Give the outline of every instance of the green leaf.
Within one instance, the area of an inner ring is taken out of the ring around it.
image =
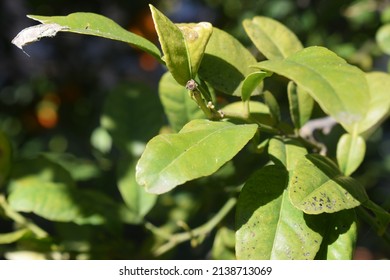
[[[180,85],[185,86],[186,84],[192,77],[190,62],[185,41],[184,36],[179,27],[169,20],[168,18],[152,5],[149,4],[155,26],[159,39],[163,53],[163,59],[165,62],[168,69],[171,73],[174,78]]]
[[[119,222],[119,220],[128,220],[129,218],[124,211],[121,212],[119,205],[103,194],[92,190],[81,190],[76,187],[75,183],[68,172],[59,165],[42,156],[40,157],[19,162],[15,167],[13,171],[8,200],[10,205],[14,210],[24,212],[31,212],[44,218],[52,221],[65,222],[74,222],[78,224],[102,224]]]
[[[299,141],[291,139],[271,138],[268,145],[268,152],[270,156],[274,163],[284,166],[288,171],[292,171],[295,167],[297,162],[307,154],[307,150],[301,145]]]
[[[6,135],[0,130],[0,187],[3,187],[2,186],[7,179],[10,171],[11,170],[12,156],[12,149],[11,144]]]
[[[217,171],[220,167],[235,156],[255,134],[257,129],[257,125],[237,125],[227,122],[214,122],[206,120],[194,120],[189,123],[177,134],[167,134],[159,135],[154,138],[147,144],[146,148],[137,165],[136,172],[136,179],[139,184],[145,186],[147,191],[151,193],[160,194],[168,191],[179,185],[196,178],[210,175]]]
[[[252,93],[256,93],[259,92],[255,90],[260,86],[259,90],[261,90],[262,86],[262,82],[264,78],[268,77],[273,74],[269,72],[260,71],[256,72],[255,72],[248,75],[243,82],[242,87],[242,91],[241,95],[242,101],[246,101],[249,100],[252,95]]]
[[[108,96],[104,104],[103,113],[101,119],[101,124],[111,135],[115,145],[127,151],[134,152],[134,147],[144,144],[159,132],[164,123],[164,112],[157,94],[150,88],[143,84],[133,83],[124,83],[117,86]]]
[[[225,227],[222,227],[217,231],[212,248],[212,259],[217,260],[234,260],[236,259],[234,250],[235,248],[235,232]]]
[[[165,113],[172,128],[176,132],[180,130],[183,126],[191,120],[204,118],[204,113],[200,109],[194,100],[190,98],[187,90],[182,86],[177,83],[169,72],[167,72],[161,77],[159,84],[159,94],[161,102],[164,108]]]
[[[352,259],[357,237],[357,219],[356,214],[354,208],[349,210],[345,210],[335,213],[322,215],[322,219],[326,225],[327,229],[324,234],[324,238],[319,252],[317,254],[316,259],[335,260],[350,260]]]
[[[194,79],[197,73],[204,54],[205,49],[213,30],[213,28],[211,24],[207,22],[183,24],[178,24],[176,25],[152,5],[149,5],[152,13],[153,18],[159,39],[164,55],[164,60],[168,69],[174,78],[180,85],[185,86],[190,79]]]
[[[319,155],[307,155],[298,162],[291,176],[289,188],[290,199],[294,206],[308,214],[333,213],[346,209],[350,209],[358,206],[366,202],[368,198],[364,188],[359,182],[350,177],[344,176],[338,169],[336,165],[327,158]]]
[[[270,111],[272,117],[275,121],[276,124],[280,123],[281,119],[281,115],[280,108],[276,99],[272,94],[271,92],[267,91],[265,91],[264,94],[264,99],[265,103],[268,107]]]
[[[380,72],[372,72],[366,74],[366,78],[368,83],[369,89],[369,93],[370,97],[366,103],[366,115],[364,119],[360,122],[358,130],[360,133],[365,132],[369,130],[373,130],[377,126],[381,124],[389,115],[390,109],[390,97],[389,93],[390,83],[390,75],[386,73]]]
[[[340,169],[344,175],[348,176],[354,172],[358,168],[362,162],[364,158],[366,147],[365,140],[360,136],[356,136],[348,134],[344,134],[339,140],[337,147],[337,158],[338,164]]]
[[[198,23],[193,23],[177,24],[177,25],[183,34],[185,41],[188,56],[190,64],[191,78],[195,78],[202,60],[206,47],[212,33],[213,29],[212,25],[207,22],[202,22]]]
[[[0,244],[10,244],[17,241],[22,238],[31,231],[27,230],[29,229],[21,229],[16,231],[8,233],[1,233],[0,236]]]
[[[244,28],[248,35],[259,51],[268,59],[278,59],[285,58],[294,53],[301,50],[303,47],[301,43],[294,33],[285,26],[279,22],[270,18],[259,16],[257,16],[252,19],[247,19],[243,21]]]
[[[213,88],[226,94],[232,95],[241,96],[241,91],[242,83],[247,75],[255,71],[251,66],[256,63],[256,59],[254,57],[241,43],[228,33],[214,27],[213,32],[207,45],[203,59],[199,69],[199,77],[209,83]],[[253,95],[258,93],[254,91]]]
[[[117,180],[120,193],[130,211],[136,215],[140,221],[150,211],[155,204],[158,196],[148,193],[146,193],[144,188],[137,184],[135,177],[135,170],[136,162],[132,161],[128,158],[123,159],[119,162],[117,174],[118,180]]]
[[[390,24],[386,24],[379,28],[379,29],[376,34],[376,40],[379,46],[383,52],[389,55],[390,55]]]
[[[221,109],[222,112],[232,115],[237,114],[245,115],[249,109],[245,106],[249,107],[250,116],[254,119],[264,124],[273,125],[274,121],[271,117],[269,109],[265,104],[257,101],[247,101],[250,103],[246,104],[242,102],[234,102],[230,103]]]
[[[239,197],[236,213],[236,254],[238,259],[313,259],[320,247],[322,237],[318,230],[313,229],[308,221],[311,220],[303,212],[293,206],[290,202],[286,188],[288,183],[288,174],[285,168],[273,165],[264,167],[252,175],[248,180],[244,186]]]
[[[347,64],[346,61],[327,49],[322,47],[308,47],[282,60],[270,60],[261,62],[255,65],[257,68],[277,73],[284,76],[293,81],[300,87],[314,98],[324,111],[335,119],[350,133],[359,132],[358,125],[365,117],[367,110],[367,102],[369,99],[369,91],[365,76],[361,70],[354,66]]]
[[[44,24],[50,24],[54,23],[66,28],[60,31],[66,32],[70,32],[101,37],[124,42],[133,45],[150,54],[159,60],[161,60],[161,55],[158,47],[148,40],[140,36],[126,30],[110,19],[98,14],[78,12],[79,13],[73,13],[66,16],[48,16],[28,15],[29,18],[36,20]]]
[[[290,114],[295,127],[299,129],[310,119],[314,105],[314,101],[312,97],[306,92],[299,87],[297,87],[295,83],[289,81],[288,88],[288,94]]]

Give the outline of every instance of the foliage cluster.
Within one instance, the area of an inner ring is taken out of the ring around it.
[[[133,258],[147,258],[169,254],[179,244],[188,241],[195,247],[210,241],[207,236],[217,228],[211,251],[212,258],[265,259],[348,259],[352,257],[358,231],[358,220],[364,217],[382,238],[388,239],[389,213],[370,199],[362,183],[351,176],[364,160],[367,141],[388,116],[390,105],[388,94],[390,76],[383,72],[365,73],[325,47],[304,47],[293,32],[279,22],[267,17],[256,16],[243,22],[246,33],[262,58],[255,56],[234,37],[206,22],[183,24],[175,24],[154,7],[150,6],[161,49],[145,38],[125,30],[108,18],[93,13],[76,13],[65,16],[28,16],[42,24],[25,29],[13,41],[20,48],[45,36],[54,36],[58,32],[70,32],[102,37],[131,44],[154,57],[168,69],[159,82],[159,97],[143,84],[120,88],[106,99],[99,129],[95,130],[92,140],[101,153],[107,153],[113,145],[120,155],[116,167],[119,198],[94,188],[83,188],[82,181],[95,178],[96,166],[64,155],[43,154],[33,158],[12,159],[11,147],[6,137],[1,134],[1,183],[4,191],[0,201],[3,216],[15,223],[15,231],[0,235],[0,244],[16,243],[23,249],[41,253],[48,258],[118,258],[117,253],[126,257],[126,251],[133,251]],[[274,83],[285,88],[289,108],[282,108],[273,90]],[[315,137],[314,130],[332,131],[337,141],[332,144]],[[150,234],[141,234],[142,250],[139,242],[125,242],[124,237],[146,229]],[[388,32],[385,27],[378,32],[378,42],[386,52]],[[49,222],[58,235],[53,235],[39,224]],[[124,233],[124,226],[131,224],[130,232]],[[100,235],[95,234],[95,228],[101,228]],[[152,221],[163,221],[163,225],[157,225]],[[165,126],[164,113],[170,125]],[[24,213],[33,213],[32,220]],[[106,243],[96,247],[99,240]],[[313,121],[315,115],[323,118]]]

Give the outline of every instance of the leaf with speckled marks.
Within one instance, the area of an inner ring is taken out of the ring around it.
[[[236,213],[236,254],[238,259],[313,259],[320,247],[322,236],[319,232],[323,232],[321,228],[321,224],[314,220],[316,216],[305,215],[301,210],[294,207],[291,203],[286,189],[288,182],[288,173],[285,168],[275,165],[271,165],[263,168],[252,175],[243,188],[238,201]]]
[[[358,206],[367,201],[368,197],[363,186],[353,178],[344,176],[334,163],[327,158],[319,155],[307,155],[298,162],[294,171],[290,179],[289,188],[290,199],[294,206],[308,214],[333,213],[346,209],[350,209]]]

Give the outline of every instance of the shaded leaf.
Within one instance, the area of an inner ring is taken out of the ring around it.
[[[222,227],[217,231],[212,248],[212,252],[211,252],[213,260],[236,260],[234,248],[235,250],[235,232],[225,227]]]
[[[272,125],[274,124],[274,120],[271,117],[269,110],[269,108],[263,103],[255,101],[247,101],[249,102],[248,106],[249,108],[250,116],[260,122],[260,123]],[[232,102],[227,105],[221,109],[221,111],[227,114],[232,114],[230,115],[238,114],[245,115],[247,112],[247,104],[246,104],[242,102]]]
[[[301,50],[303,47],[301,43],[294,33],[285,26],[279,22],[270,18],[259,16],[257,16],[251,19],[247,19],[243,21],[243,25],[246,32],[259,51],[268,59],[278,59],[285,58],[294,53]]]
[[[119,162],[117,180],[120,193],[130,211],[136,215],[140,221],[150,211],[155,204],[158,196],[148,193],[146,193],[145,189],[138,185],[135,179],[135,169],[136,163],[127,158],[128,159],[123,159]]]
[[[119,41],[131,44],[150,54],[160,60],[160,50],[152,42],[140,36],[126,30],[110,19],[98,14],[78,12],[79,13],[73,13],[66,16],[48,16],[28,15],[29,18],[36,20],[46,25],[49,24],[56,24],[62,26],[59,31],[63,31],[96,36]]]
[[[326,225],[326,229],[323,240],[320,250],[317,254],[316,259],[335,260],[348,260],[352,259],[357,237],[357,219],[356,214],[354,209],[350,209],[331,214],[323,214],[322,219]]]
[[[282,60],[273,60],[263,61],[255,65],[257,68],[273,72],[285,76],[296,83],[300,87],[314,98],[325,112],[330,115],[340,123],[349,132],[360,132],[358,125],[365,117],[367,109],[367,101],[369,97],[368,85],[366,81],[364,73],[357,67],[347,64],[345,60],[323,47],[308,47]]]
[[[128,151],[132,151],[135,144],[145,143],[158,133],[164,122],[163,118],[164,114],[158,95],[148,87],[142,84],[134,83],[123,83],[116,87],[108,96],[104,104],[103,113],[101,119],[101,125],[109,132],[112,137],[113,141],[116,146]]]
[[[288,183],[288,174],[285,168],[274,165],[264,167],[252,175],[248,180],[244,186],[239,197],[236,213],[236,254],[238,259],[313,259],[320,247],[322,236],[318,233],[318,229],[312,229],[310,222],[306,222],[307,217],[302,211],[294,207],[290,202],[286,188]]]
[[[271,92],[267,91],[265,91],[264,94],[264,99],[265,103],[268,107],[270,111],[272,117],[275,121],[276,124],[280,123],[281,119],[281,114],[279,104],[278,104],[276,99],[272,94]]]
[[[299,129],[310,119],[311,115],[314,105],[314,101],[312,97],[306,92],[299,87],[297,87],[295,83],[289,81],[288,88],[288,92],[289,106],[291,118],[294,124],[295,128]]]
[[[358,168],[362,162],[364,158],[366,147],[365,140],[360,136],[355,136],[348,134],[344,134],[339,140],[337,147],[337,159],[340,170],[342,171],[344,175],[348,176],[354,172]]]
[[[31,159],[19,162],[14,168],[11,181],[8,200],[10,205],[14,210],[24,212],[31,212],[44,218],[52,221],[65,222],[74,222],[78,224],[113,224],[122,221],[128,221],[130,217],[120,206],[105,195],[96,191],[88,190],[81,190],[77,188],[69,173],[59,165],[41,156],[35,159]]]
[[[194,120],[189,123],[177,134],[167,134],[159,135],[152,139],[148,144],[136,167],[136,179],[139,184],[145,186],[148,192],[159,194],[166,192],[187,181],[212,174],[216,171],[224,164],[236,155],[254,135],[257,129],[257,125],[237,125],[227,122],[214,122],[206,120]]]
[[[264,78],[269,77],[272,73],[261,71],[257,71],[259,72],[255,72],[248,75],[243,82],[242,86],[242,90],[241,97],[243,101],[245,101],[249,100],[252,95],[252,93],[257,93],[260,89],[256,91],[258,87],[262,88],[262,82]]]
[[[364,187],[357,181],[350,177],[347,177],[342,174],[335,164],[325,157],[317,155],[307,155],[298,162],[293,172],[290,180],[289,191],[290,198],[294,206],[308,214],[331,213],[337,212],[346,209],[350,209],[360,205],[368,200]]]
[[[243,81],[247,75],[255,71],[251,66],[256,63],[256,60],[252,54],[237,40],[229,34],[219,29],[214,27],[213,32],[207,45],[203,59],[198,72],[200,78],[209,83],[213,88],[226,94],[232,95],[241,96],[241,89]],[[257,94],[256,92],[252,94]]]
[[[188,91],[182,86],[177,83],[169,72],[167,72],[161,77],[159,84],[159,94],[161,102],[164,108],[165,113],[173,130],[176,132],[180,130],[183,126],[191,120],[204,118],[204,114],[193,99],[189,96]]]

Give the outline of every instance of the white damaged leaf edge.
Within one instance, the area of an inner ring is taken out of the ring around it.
[[[16,36],[12,41],[12,43],[22,50],[24,52],[23,48],[24,46],[33,42],[39,41],[41,38],[46,37],[53,37],[60,31],[69,30],[69,27],[60,25],[56,23],[51,23],[49,24],[40,24],[26,28],[19,32]]]

